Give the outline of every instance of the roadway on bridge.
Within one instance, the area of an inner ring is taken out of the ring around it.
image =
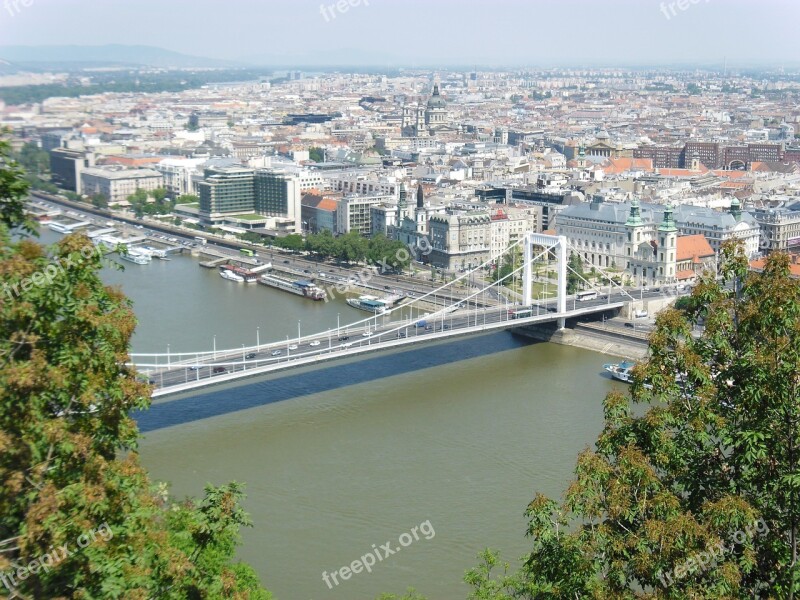
[[[448,312],[441,311],[429,316],[375,326],[372,322],[359,327],[335,329],[300,339],[263,344],[259,347],[226,352],[206,353],[193,358],[171,361],[153,370],[153,365],[139,365],[140,370],[149,369],[150,383],[156,387],[153,396],[157,397],[249,376],[277,371],[355,355],[482,332],[491,329],[513,328],[555,320],[562,316],[567,318],[620,308],[623,300],[605,297],[583,302],[570,300],[568,313],[558,316],[555,302],[536,304],[529,307],[516,306],[491,308],[484,310],[464,309]]]

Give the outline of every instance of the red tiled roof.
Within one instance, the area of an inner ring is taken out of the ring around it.
[[[702,258],[711,257],[716,255],[706,239],[702,234],[695,234],[697,235],[679,236],[677,239],[677,262],[691,260],[696,263]]]
[[[689,269],[691,270],[686,270],[678,271],[675,277],[679,280],[684,280],[693,278],[697,275],[696,274],[693,270]]]

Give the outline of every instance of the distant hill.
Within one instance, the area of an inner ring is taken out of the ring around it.
[[[241,63],[187,55],[157,47],[110,44],[95,46],[56,45],[50,46],[0,46],[0,64],[4,61],[12,63],[19,68],[68,68],[126,66],[145,66],[161,68],[232,68],[246,66]]]

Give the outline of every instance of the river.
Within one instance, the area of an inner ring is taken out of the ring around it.
[[[246,506],[255,526],[244,531],[239,556],[256,568],[264,584],[281,600],[371,600],[382,592],[402,593],[409,585],[432,600],[465,599],[464,571],[477,564],[476,556],[485,546],[503,550],[503,558],[515,562],[526,550],[524,510],[537,491],[560,498],[572,474],[577,454],[594,441],[602,426],[602,399],[616,385],[601,374],[602,355],[556,344],[534,343],[506,332],[328,366],[318,371],[300,371],[157,403],[140,421],[144,434],[140,449],[142,460],[154,478],[170,482],[175,496],[201,495],[205,483],[246,482]],[[256,344],[257,329],[261,343],[296,335],[299,320],[303,335],[335,326],[338,314],[342,325],[365,316],[342,302],[314,303],[267,287],[237,285],[197,266],[195,258],[178,257],[144,266],[125,263],[125,272],[104,269],[104,280],[121,286],[132,299],[139,323],[132,347],[138,352],[211,350],[215,339],[218,349]],[[376,550],[382,557],[371,569],[327,585],[322,577]],[[45,230],[43,242],[58,238]],[[387,541],[394,554],[383,557]]]

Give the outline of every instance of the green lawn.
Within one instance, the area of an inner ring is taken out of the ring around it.
[[[260,215],[248,214],[243,214],[241,215],[234,215],[230,217],[232,218],[250,221],[260,221],[265,220],[268,218]]]

